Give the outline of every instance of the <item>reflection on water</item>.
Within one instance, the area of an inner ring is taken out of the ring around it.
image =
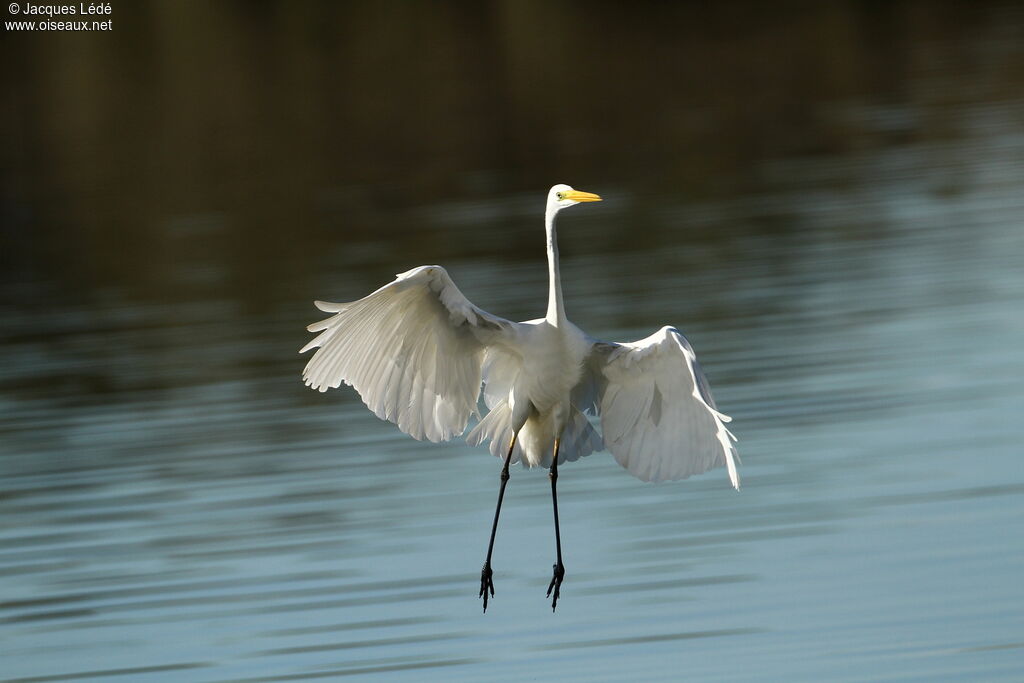
[[[312,118],[297,150],[256,146],[266,165],[298,174],[295,198],[259,189],[268,172],[240,154],[231,136],[205,160],[188,159],[193,131],[221,83],[215,68],[177,122],[164,121],[146,106],[182,85],[170,75],[151,92],[128,71],[108,85],[141,106],[123,147],[98,161],[99,185],[83,181],[83,146],[54,152],[48,163],[9,150],[4,173],[21,178],[4,199],[11,267],[3,272],[0,383],[0,675],[6,680],[269,681],[376,675],[409,680],[671,680],[679,677],[740,680],[1017,679],[1021,658],[1024,477],[1019,462],[1024,361],[1024,130],[1019,68],[1024,17],[999,7],[941,9],[922,27],[919,5],[899,2],[886,12],[837,3],[808,17],[749,18],[750,58],[792,36],[798,74],[816,36],[866,35],[885,58],[877,64],[856,52],[821,67],[849,77],[830,90],[808,85],[762,107],[776,118],[759,133],[715,91],[708,108],[672,109],[674,93],[631,116],[620,101],[605,119],[581,88],[564,95],[581,116],[573,125],[522,104],[547,93],[547,79],[469,85],[461,71],[436,82],[465,107],[450,113],[469,140],[451,149],[384,149],[363,184],[352,182],[356,161],[329,162],[312,148],[325,122]],[[683,483],[651,486],[632,479],[604,452],[566,468],[560,483],[567,576],[556,616],[544,598],[553,555],[548,486],[542,473],[513,470],[495,553],[496,600],[483,617],[476,594],[500,465],[478,448],[417,443],[375,419],[352,392],[310,393],[299,380],[312,298],[357,298],[414,264],[441,261],[474,303],[511,318],[535,317],[546,301],[540,216],[544,188],[558,179],[607,196],[599,211],[567,216],[561,233],[567,309],[575,322],[604,339],[633,339],[672,322],[690,336],[740,440],[744,489],[733,493],[721,469]],[[496,42],[485,65],[526,65],[547,49],[525,33],[531,3],[517,3],[492,17],[422,14],[453,51]],[[47,112],[28,132],[42,140],[78,121],[86,150],[114,132],[84,133],[95,108],[55,114],[46,97],[98,97],[69,91],[59,58],[50,55],[38,68],[47,83],[11,83],[17,101]],[[276,63],[234,57],[239,76],[278,69],[308,74],[290,95],[318,88],[333,99],[321,70],[374,42],[366,38],[339,48],[315,44]],[[632,75],[659,56],[720,51],[728,41],[713,34],[677,50],[657,26],[650,42],[619,58]],[[511,143],[551,119],[550,135],[571,140],[554,161]],[[337,101],[338,119],[362,131],[405,114],[384,100],[379,117]],[[652,140],[692,138],[705,116],[715,123],[715,138],[677,155]],[[598,24],[575,32],[559,49],[587,62]],[[817,148],[792,138],[757,145],[770,131],[791,132],[785,101]],[[436,182],[410,176],[400,165],[437,157]],[[740,142],[735,165],[708,162],[733,134]],[[728,83],[753,66],[740,62],[712,65]],[[629,90],[628,77],[606,67],[611,93]],[[624,18],[604,7],[593,16],[606,29]],[[648,183],[631,154],[669,181]],[[174,160],[170,168],[127,168],[146,159]],[[261,92],[242,77],[234,103]],[[148,183],[166,174],[170,195],[157,197]],[[152,157],[131,147],[156,130]],[[200,166],[209,187],[189,186],[192,165]],[[496,98],[520,105],[507,112],[483,106]],[[620,29],[632,41],[643,32],[627,21]],[[601,154],[626,164],[612,176]],[[599,153],[572,150],[597,137]],[[419,69],[443,69],[447,52]],[[158,2],[152,14],[185,13]],[[240,122],[248,133],[274,121]],[[691,16],[716,27],[722,16]]]

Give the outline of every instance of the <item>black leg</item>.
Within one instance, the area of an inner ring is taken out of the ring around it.
[[[564,577],[565,569],[562,561],[556,487],[558,475],[557,470],[559,447],[559,439],[555,440],[553,459],[549,474],[551,485],[555,529],[556,551],[556,562],[553,566],[553,576],[547,591],[547,597],[552,597],[552,610],[555,611],[560,592],[560,587]]]
[[[517,434],[514,434],[508,451],[500,477],[501,482],[499,492],[486,559],[481,572],[481,584],[479,596],[483,599],[483,611],[486,612],[489,594],[493,598],[494,590],[492,578],[492,570],[490,565],[501,506],[505,490],[509,477],[509,467],[516,440]]]

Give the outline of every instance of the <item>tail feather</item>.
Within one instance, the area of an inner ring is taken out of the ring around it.
[[[488,441],[491,454],[500,459],[505,459],[513,435],[512,424],[512,411],[506,401],[501,401],[490,410],[470,432],[465,439],[470,446],[476,446]],[[559,464],[577,460],[603,448],[603,440],[583,413],[574,407],[568,423],[561,436],[559,451]],[[523,446],[534,442],[529,432],[534,425],[529,421],[522,428],[513,453],[511,463],[523,462],[525,466],[537,466],[549,467],[551,463],[551,454],[546,446],[543,453],[533,453],[528,457],[524,457]]]
[[[511,410],[506,401],[503,400],[492,408],[467,435],[466,442],[473,447],[490,440],[489,451],[496,457],[504,460],[513,435],[511,423]],[[521,444],[517,444],[513,453],[512,463],[519,462],[522,455]]]

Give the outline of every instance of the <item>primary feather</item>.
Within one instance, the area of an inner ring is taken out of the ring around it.
[[[665,327],[652,335],[636,342],[619,344],[596,344],[591,359],[592,372],[599,375],[599,408],[605,445],[620,464],[645,482],[686,478],[717,466],[726,466],[733,486],[739,488],[734,437],[724,425],[732,419],[717,411],[706,380],[690,344],[676,328]]]
[[[423,266],[398,275],[396,280],[358,301],[345,304],[317,302],[318,308],[335,315],[309,326],[310,332],[320,332],[301,352],[319,347],[302,373],[307,386],[323,391],[348,383],[358,392],[368,407],[380,418],[396,423],[401,430],[419,440],[444,441],[464,432],[469,419],[476,409],[482,378],[482,363],[487,345],[510,333],[516,324],[484,312],[468,302],[441,266]]]

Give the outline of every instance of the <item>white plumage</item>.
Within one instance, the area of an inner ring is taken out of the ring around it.
[[[734,438],[724,425],[731,419],[719,413],[691,345],[678,330],[666,326],[646,339],[625,343],[607,343],[589,337],[564,317],[554,222],[557,211],[583,201],[598,201],[599,197],[557,184],[549,192],[546,215],[550,288],[547,316],[537,320],[516,323],[487,313],[469,302],[441,266],[423,266],[398,275],[396,280],[360,300],[345,304],[315,302],[318,308],[334,315],[307,328],[318,334],[302,351],[319,347],[304,369],[305,384],[321,391],[349,383],[378,418],[388,420],[413,437],[438,442],[463,434],[474,414],[481,418],[466,438],[473,445],[489,441],[491,453],[504,458],[514,435],[518,435],[510,462],[522,461],[527,466],[550,466],[555,440],[559,438],[559,462],[571,461],[606,447],[629,472],[646,482],[683,478],[725,465],[732,485],[739,488]],[[599,414],[603,440],[585,416]],[[487,414],[479,416],[478,405],[482,387]]]

